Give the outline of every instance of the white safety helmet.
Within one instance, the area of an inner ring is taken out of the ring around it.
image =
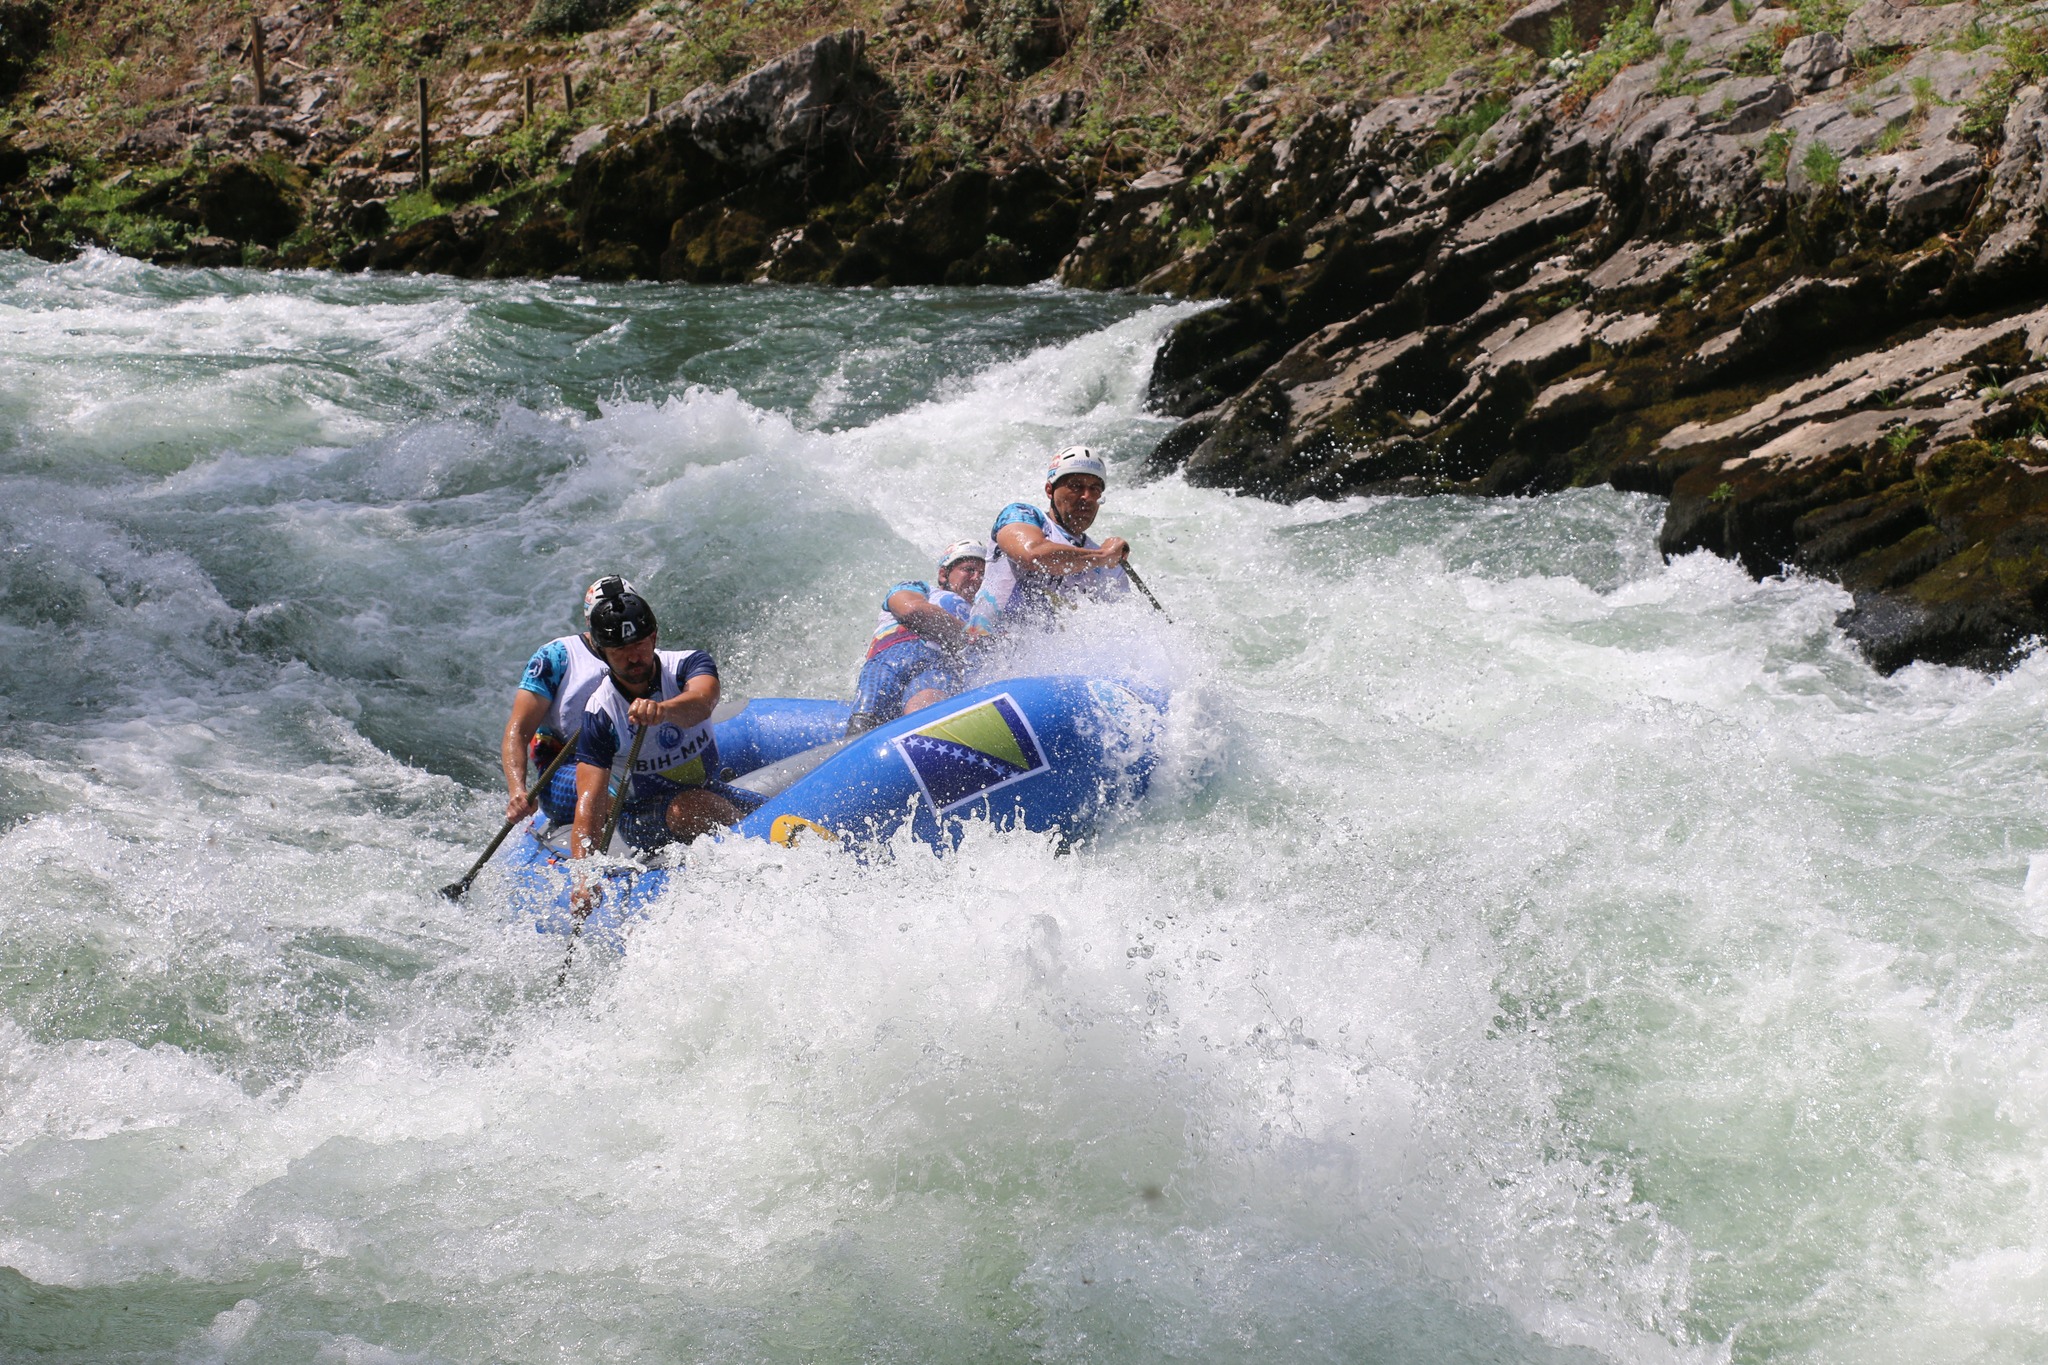
[[[617,576],[608,575],[592,582],[587,589],[583,599],[583,619],[586,624],[591,614],[601,597],[609,595],[619,595],[615,592],[608,594],[602,591],[606,584],[614,582],[618,583],[624,595],[639,596],[637,590],[630,581]]]
[[[946,547],[941,553],[938,559],[938,569],[941,574],[958,562],[969,559],[986,561],[988,557],[985,545],[980,540],[968,539],[954,542]]]
[[[1090,475],[1107,482],[1106,467],[1103,460],[1089,447],[1077,445],[1060,450],[1053,458],[1047,470],[1046,482],[1048,486],[1055,486],[1065,477],[1084,474]]]

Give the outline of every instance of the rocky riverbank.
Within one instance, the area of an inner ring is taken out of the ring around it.
[[[420,186],[396,122],[334,115],[310,71],[288,105],[189,105],[125,134],[122,154],[147,169],[114,204],[161,240],[108,244],[164,259],[512,275],[865,284],[1019,284],[1042,279],[1218,300],[1171,336],[1152,380],[1155,406],[1183,420],[1150,462],[1199,483],[1284,499],[1366,492],[1512,494],[1600,482],[1668,495],[1665,550],[1712,549],[1764,575],[1791,568],[1836,578],[1855,595],[1844,624],[1881,668],[1921,659],[1998,667],[2048,628],[2048,4],[1805,3],[1787,9],[1698,0],[1612,9],[1593,0],[1536,0],[1501,23],[1503,52],[1408,94],[1313,90],[1256,72],[1212,104],[1210,124],[1165,154],[1112,138],[1082,155],[1073,130],[1097,94],[1059,84],[1068,31],[1021,28],[1002,41],[1033,83],[964,151],[915,136],[922,83],[904,79],[900,57],[989,27],[986,13],[894,9],[883,29],[842,28],[657,108],[515,142],[530,51],[480,46],[463,65],[448,107],[491,153],[452,157],[431,188]],[[29,249],[60,251],[79,220],[72,169],[20,140],[0,154],[0,215]],[[673,21],[646,10],[575,50],[639,51]],[[1367,8],[1330,19],[1296,68],[1339,41],[1357,44]]]

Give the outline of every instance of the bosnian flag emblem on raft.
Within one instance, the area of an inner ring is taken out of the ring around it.
[[[1007,692],[946,716],[898,737],[894,742],[934,809],[941,814],[1049,767],[1031,726]]]

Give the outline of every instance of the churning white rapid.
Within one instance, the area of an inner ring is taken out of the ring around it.
[[[2030,1361],[2048,1354],[2048,871],[2042,728],[2048,658],[1997,678],[1929,667],[1876,677],[1833,629],[1838,590],[1655,553],[1656,501],[1598,490],[1520,501],[1367,499],[1282,507],[1134,476],[1164,424],[1141,409],[1152,351],[1184,305],[1056,292],[719,290],[171,272],[96,254],[60,267],[0,256],[0,1351],[7,1361]],[[1151,671],[1175,690],[1166,766],[1150,799],[1088,847],[984,830],[944,860],[910,847],[880,866],[738,843],[707,849],[621,958],[585,955],[557,994],[561,945],[514,921],[489,877],[460,905],[436,897],[496,826],[495,736],[526,653],[565,628],[590,576],[625,571],[662,611],[668,639],[712,648],[731,694],[845,696],[880,591],[1035,487],[1046,452],[1077,439],[1107,448],[1115,477],[1099,529],[1128,537],[1172,624],[1133,604],[1079,619],[1054,653]]]

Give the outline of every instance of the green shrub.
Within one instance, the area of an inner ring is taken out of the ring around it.
[[[1140,12],[1142,0],[1095,0],[1090,17],[1090,27],[1098,34],[1114,33],[1126,27]]]
[[[637,7],[633,0],[538,0],[524,25],[530,33],[549,36],[566,36],[590,31],[608,26],[632,13]]]
[[[1840,183],[1841,156],[1822,141],[1810,142],[1801,160],[1801,167],[1806,177],[1814,184],[1832,188]]]
[[[1578,52],[1579,44],[1576,29],[1569,14],[1563,13],[1554,17],[1544,43],[1543,55],[1549,58],[1559,58]]]

